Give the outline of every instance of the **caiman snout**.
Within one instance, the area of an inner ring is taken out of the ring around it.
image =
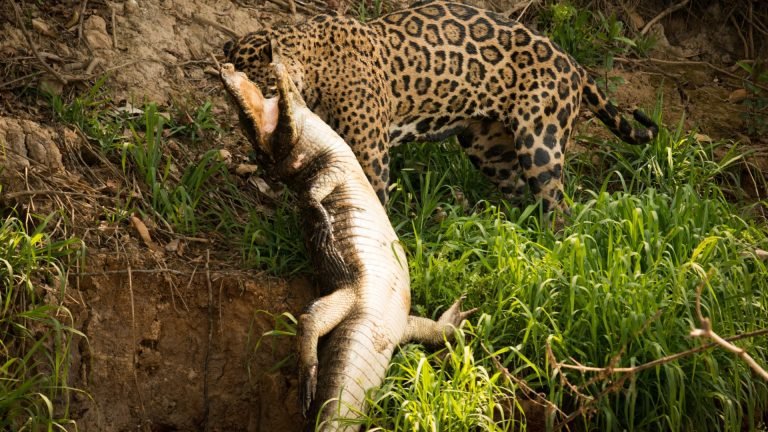
[[[269,143],[272,134],[277,127],[279,115],[278,104],[279,96],[267,99],[256,84],[249,80],[245,73],[236,71],[233,64],[227,63],[220,68],[220,77],[227,91],[236,99],[236,103],[241,119],[241,123],[249,137],[257,148],[269,156],[273,156],[271,147]]]

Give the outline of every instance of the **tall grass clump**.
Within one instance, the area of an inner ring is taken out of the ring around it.
[[[573,154],[568,162],[572,169],[567,173],[576,179],[568,185],[584,190],[598,190],[639,192],[648,188],[669,192],[683,185],[691,185],[701,194],[727,194],[730,198],[740,200],[746,197],[741,192],[738,164],[743,166],[746,155],[740,145],[716,141],[700,142],[695,131],[688,131],[683,128],[683,117],[673,129],[661,128],[657,138],[645,145],[631,145],[615,139],[607,141],[592,137],[579,137],[593,147],[595,151]],[[652,116],[656,123],[663,124],[662,113],[663,100],[660,96]],[[577,189],[570,189],[574,193],[578,194]]]
[[[459,151],[448,145],[437,153],[403,148],[401,155],[425,157],[418,162],[406,161],[399,174],[389,212],[409,255],[415,312],[434,316],[460,294],[467,293],[467,307],[479,306],[482,312],[466,327],[471,339],[438,356],[409,347],[396,357],[383,389],[370,395],[373,408],[364,422],[390,430],[523,430],[504,398],[524,399],[501,374],[488,353],[493,353],[511,373],[542,394],[565,414],[552,413],[544,420],[553,427],[587,403],[587,408],[568,425],[581,430],[620,431],[728,431],[757,430],[768,409],[768,383],[758,379],[736,355],[716,348],[670,361],[622,380],[620,374],[599,375],[555,368],[552,360],[593,367],[631,367],[696,347],[704,342],[687,336],[699,323],[695,310],[696,288],[703,283],[702,310],[722,337],[768,328],[768,271],[756,252],[768,246],[765,222],[749,218],[747,208],[725,192],[741,181],[738,151],[722,149],[730,143],[701,144],[680,128],[663,130],[655,141],[643,147],[604,143],[596,155],[603,160],[587,169],[590,154],[573,156],[567,172],[568,190],[575,202],[564,230],[554,233],[537,213],[536,206],[518,207],[499,201],[483,201],[468,190],[457,199],[457,185],[484,184]],[[764,336],[737,342],[761,364],[768,365],[768,342]],[[449,363],[464,358],[461,377]],[[467,375],[479,390],[467,391]],[[448,164],[461,170],[445,171]]]
[[[121,200],[119,213],[107,216],[115,223],[134,213],[156,220],[158,226],[169,228],[169,231],[191,234],[205,232],[223,236],[225,241],[239,245],[246,263],[267,268],[273,264],[273,259],[283,259],[270,254],[275,249],[264,238],[263,228],[272,221],[268,211],[254,197],[249,191],[239,185],[240,181],[230,173],[223,153],[218,149],[200,148],[201,139],[223,132],[213,115],[211,102],[206,102],[195,108],[188,108],[184,103],[169,109],[176,114],[172,116],[153,103],[139,106],[114,107],[108,98],[101,80],[86,92],[66,101],[56,95],[50,98],[51,108],[56,118],[80,129],[92,143],[97,143],[102,162],[119,166],[120,179],[116,179],[119,187],[128,191],[119,195]]]
[[[160,114],[153,103],[144,107],[142,119],[138,124],[132,122],[128,124],[133,138],[123,143],[121,154],[121,164],[124,171],[132,170],[146,189],[150,206],[150,210],[176,229],[182,232],[195,233],[200,228],[201,218],[213,224],[225,216],[216,211],[211,214],[211,207],[216,207],[220,211],[226,211],[223,207],[216,206],[212,197],[225,195],[221,192],[235,192],[232,182],[228,178],[228,170],[218,150],[210,150],[202,154],[198,160],[191,161],[180,176],[176,173],[180,170],[177,162],[167,149],[167,139],[166,132],[168,125],[164,116]],[[210,206],[200,205],[208,197]],[[225,180],[220,183],[212,180],[217,178]]]
[[[13,216],[6,216],[0,224],[0,339],[0,429],[17,431],[64,430],[69,424],[69,403],[72,390],[68,384],[73,337],[82,334],[72,327],[73,317],[63,304],[67,285],[65,266],[69,260],[75,259],[80,249],[76,239],[59,241],[46,234],[46,221],[38,221],[38,227],[29,232],[22,221]]]

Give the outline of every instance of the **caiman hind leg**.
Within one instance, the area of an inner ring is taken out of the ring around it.
[[[450,308],[443,313],[437,321],[427,318],[413,316],[409,316],[406,330],[400,343],[402,344],[410,342],[420,343],[431,346],[436,346],[442,343],[447,339],[452,339],[454,330],[467,318],[477,310],[477,307],[466,311],[461,311],[461,305],[465,297],[463,295],[453,303]]]
[[[319,298],[308,305],[299,317],[297,331],[299,362],[299,377],[302,408],[302,412],[306,416],[315,394],[317,383],[318,353],[318,340],[332,330],[347,317],[355,304],[355,296],[351,289],[341,288],[326,296]]]

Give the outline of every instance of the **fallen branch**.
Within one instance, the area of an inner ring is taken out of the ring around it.
[[[306,4],[293,0],[293,7],[307,14],[314,14],[321,13],[325,10],[314,5]],[[289,1],[283,0],[266,0],[283,8],[290,10],[292,9],[291,5]]]
[[[705,351],[718,346],[714,341],[694,348],[667,356],[645,363],[632,367],[616,367],[612,368],[602,367],[594,367],[564,363],[558,363],[558,367],[562,369],[576,370],[582,372],[588,372],[605,373],[610,372],[615,373],[636,374],[645,370],[654,368],[660,365],[668,363],[690,355]],[[723,340],[727,342],[732,342],[740,340],[764,335],[768,335],[768,328],[724,338]]]
[[[741,81],[746,80],[747,78],[737,75],[725,69],[716,66],[711,63],[704,61],[682,60],[664,60],[655,58],[637,59],[631,59],[618,56],[614,58],[617,61],[627,63],[639,63],[650,62],[659,64],[678,65],[684,66],[689,65],[699,65],[708,67],[723,74],[724,74]],[[751,82],[751,85],[764,90],[768,92],[768,86],[762,85],[756,82]]]
[[[231,38],[238,38],[239,34],[233,30],[228,27],[203,17],[196,14],[192,15],[193,20],[200,24],[207,25],[211,26],[226,34]]]

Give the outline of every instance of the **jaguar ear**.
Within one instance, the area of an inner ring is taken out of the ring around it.
[[[235,40],[233,39],[226,42],[223,47],[223,53],[224,51],[225,58],[229,59],[233,49],[235,45]]]

